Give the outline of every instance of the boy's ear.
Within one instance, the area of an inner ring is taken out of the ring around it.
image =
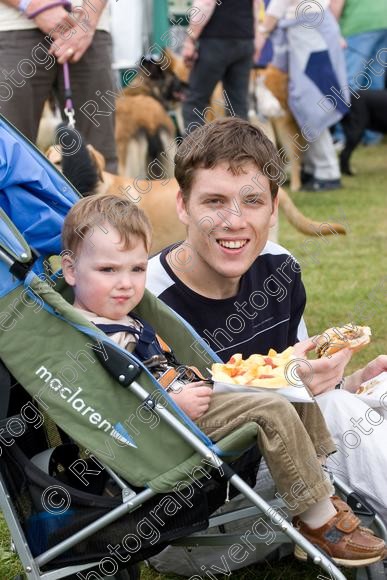
[[[75,286],[75,258],[68,254],[64,254],[62,257],[62,268],[63,276],[65,280],[69,286]]]
[[[176,206],[177,214],[179,219],[184,225],[188,226],[189,224],[189,215],[187,210],[186,203],[184,199],[182,191],[179,189],[177,193],[176,202]]]

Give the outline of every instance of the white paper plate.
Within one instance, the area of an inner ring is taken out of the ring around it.
[[[292,402],[313,402],[315,401],[304,386],[289,386],[281,388],[267,388],[245,385],[238,385],[214,381],[213,392],[223,393],[227,392],[234,393],[247,393],[251,394],[263,392],[271,392],[279,394],[283,396]]]

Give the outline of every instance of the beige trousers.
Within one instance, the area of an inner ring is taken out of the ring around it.
[[[266,461],[279,493],[293,516],[300,514],[313,504],[331,495],[333,487],[322,469],[318,456],[328,455],[336,450],[319,407],[314,403],[301,403],[293,404],[280,395],[270,392],[261,392],[252,394],[245,393],[239,394],[217,393],[213,395],[209,409],[197,422],[198,426],[209,436],[216,441],[222,438],[245,423],[253,422],[258,425],[257,443],[262,454]]]

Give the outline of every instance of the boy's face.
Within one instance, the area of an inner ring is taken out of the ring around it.
[[[145,287],[148,255],[142,239],[133,237],[133,247],[128,250],[123,249],[118,231],[108,223],[104,223],[99,227],[94,225],[94,231],[85,238],[81,245],[76,260],[68,256],[63,256],[62,265],[64,276],[67,283],[74,287],[75,298],[74,306],[113,320],[118,320],[130,312],[142,299]]]
[[[212,283],[220,282],[225,278],[238,280],[250,267],[262,250],[267,241],[270,227],[276,224],[278,208],[278,198],[272,201],[268,179],[251,163],[247,163],[243,168],[245,172],[235,176],[228,169],[228,163],[222,163],[211,169],[198,169],[195,174],[188,203],[184,203],[180,191],[177,200],[179,218],[188,227],[187,240],[193,251],[191,276],[206,278]]]

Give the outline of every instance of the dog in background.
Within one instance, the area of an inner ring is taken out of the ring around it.
[[[62,122],[62,118],[58,107],[53,96],[51,96],[45,101],[44,105],[42,115],[40,120],[36,142],[37,146],[44,154],[50,146],[52,146],[55,140],[55,135],[58,127]]]
[[[77,190],[83,196],[94,194],[98,192],[99,170],[91,150],[94,151],[91,145],[87,145],[80,137],[78,132],[61,123],[56,131],[56,144],[51,146],[46,150],[45,154],[48,159],[68,180]],[[61,154],[63,146],[65,153]],[[102,154],[98,154],[103,158]]]
[[[159,57],[150,55],[141,59],[140,65],[132,76],[126,83],[127,94],[135,95],[140,94],[151,96],[157,99],[167,110],[171,110],[178,103],[184,98],[184,92],[187,86],[189,73],[183,67],[181,58],[168,49],[165,49]]]
[[[135,175],[143,178],[148,177],[155,179],[159,176],[156,171],[157,162],[149,173],[146,168],[156,159],[165,169],[167,175],[173,176],[172,159],[176,150],[171,143],[177,133],[183,135],[184,127],[181,110],[181,103],[187,83],[189,73],[179,56],[167,49],[159,57],[151,56],[143,57],[135,75],[129,81],[116,102],[116,140],[119,163],[119,173],[126,176]]]
[[[341,172],[348,175],[353,175],[350,165],[350,159],[353,152],[360,142],[364,132],[367,129],[387,134],[387,90],[378,90],[366,89],[358,91],[361,97],[357,98],[352,95],[350,111],[341,121],[345,137],[345,146],[340,155]]]
[[[181,57],[176,54],[167,48],[157,58],[152,56],[142,57],[140,66],[137,69],[137,74],[132,76],[128,81],[125,92],[126,94],[135,95],[141,94],[154,97],[161,103],[170,116],[174,118],[178,135],[184,135],[184,125],[181,104],[185,97],[185,91],[188,85],[189,71],[185,65]]]
[[[128,176],[133,175],[144,178],[148,177],[156,179],[160,176],[160,164],[164,169],[167,175],[173,175],[173,164],[172,160],[175,152],[173,142],[175,135],[175,125],[162,104],[153,97],[146,95],[133,95],[128,93],[129,89],[125,89],[123,93],[116,99],[116,122],[115,135],[120,174]]]

